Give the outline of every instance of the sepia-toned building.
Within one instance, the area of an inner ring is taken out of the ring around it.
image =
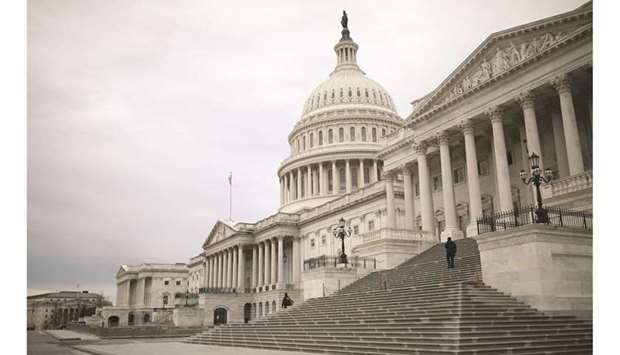
[[[64,327],[70,322],[77,322],[82,318],[94,315],[97,307],[101,307],[109,304],[109,301],[105,300],[102,295],[85,291],[63,291],[29,296],[27,298],[27,326],[36,329],[54,329]]]
[[[532,153],[540,157],[540,170],[549,169],[553,179],[541,188],[545,204],[566,210],[592,212],[592,3],[588,3],[575,10],[491,34],[434,90],[413,102],[411,110],[404,119],[398,115],[388,91],[364,74],[358,63],[358,46],[345,26],[335,47],[336,64],[328,78],[313,89],[304,104],[301,116],[287,137],[291,152],[276,171],[280,186],[280,208],[272,215],[251,223],[218,220],[203,243],[201,253],[190,261],[190,291],[199,293],[206,324],[249,321],[279,310],[285,291],[297,302],[330,294],[374,270],[391,268],[447,238],[479,237],[485,279],[496,261],[482,246],[491,243],[479,231],[489,217],[495,233],[496,223],[508,221],[497,214],[536,205],[535,190],[522,182],[522,170],[529,176]],[[532,273],[550,275],[550,285],[570,285],[541,291],[524,283],[522,297],[541,310],[591,312],[591,225],[585,225],[586,234],[570,239],[542,238],[543,249],[558,267],[549,272],[538,268]],[[345,251],[351,263],[344,265],[337,262],[341,247],[333,232],[340,218],[344,218],[352,234],[345,242]],[[505,270],[505,274],[490,276],[494,287],[521,295],[511,285],[520,283],[519,276],[510,284],[503,279],[513,270]],[[581,279],[565,283],[559,267],[579,273]],[[525,256],[521,262],[542,265],[547,262]],[[163,293],[156,293],[151,301],[161,305]]]

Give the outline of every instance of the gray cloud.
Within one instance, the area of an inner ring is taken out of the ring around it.
[[[360,44],[359,65],[391,93],[401,115],[409,114],[409,102],[429,92],[447,75],[490,33],[578,7],[583,1],[403,1],[377,2],[225,1],[128,1],[30,0],[28,6],[28,285],[30,289],[66,288],[76,284],[112,293],[115,273],[120,263],[185,261],[199,252],[201,243],[217,218],[227,217],[227,172],[234,173],[234,219],[254,221],[276,211],[278,203],[277,166],[289,153],[286,137],[300,115],[304,100],[313,87],[326,78],[336,62],[332,49],[339,37],[340,10],[348,9],[352,36]]]

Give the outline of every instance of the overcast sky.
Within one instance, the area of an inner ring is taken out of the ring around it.
[[[276,212],[280,198],[276,169],[288,153],[287,135],[301,115],[303,103],[311,90],[328,76],[335,64],[334,46],[340,37],[341,9],[347,9],[352,38],[359,44],[358,65],[390,92],[401,116],[409,114],[410,102],[434,89],[481,42],[493,32],[574,9],[585,0],[372,1],[202,1],[29,0],[28,13],[28,292],[79,288],[102,292],[114,299],[114,275],[120,265],[147,262],[184,262],[201,251],[201,245],[216,220],[228,216],[227,175],[233,171],[233,220],[253,222]]]

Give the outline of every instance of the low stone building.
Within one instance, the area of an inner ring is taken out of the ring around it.
[[[97,307],[103,307],[112,303],[104,299],[102,295],[85,291],[61,291],[30,296],[27,299],[27,323],[29,328],[40,329],[54,329],[66,326],[70,322],[77,322],[86,317],[94,315]]]

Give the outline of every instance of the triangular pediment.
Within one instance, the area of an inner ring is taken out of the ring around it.
[[[214,226],[209,234],[209,235],[203,244],[203,249],[207,248],[210,245],[214,244],[231,236],[235,234],[237,230],[232,223],[228,223],[220,220]]]
[[[478,90],[482,87],[536,61],[569,42],[592,32],[592,8],[590,2],[573,11],[502,31],[492,34],[484,41],[434,90],[429,94],[422,98],[413,102],[413,112],[409,115],[409,119],[413,119],[439,107],[460,99]]]

